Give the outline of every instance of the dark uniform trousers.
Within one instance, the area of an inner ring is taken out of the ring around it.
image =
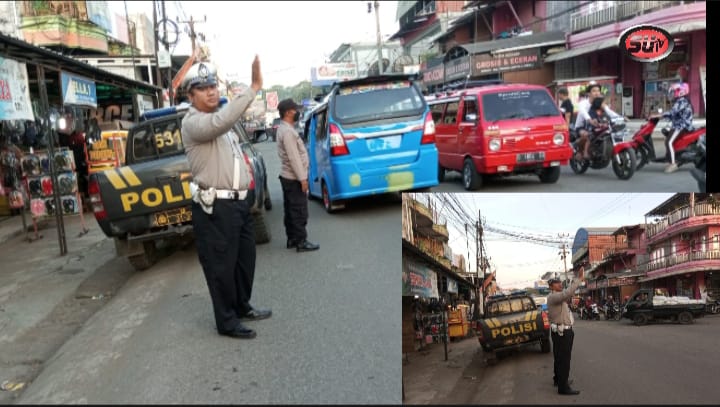
[[[279,177],[283,192],[284,214],[284,222],[287,239],[299,242],[305,241],[307,237],[306,227],[308,218],[308,201],[307,194],[302,191],[302,186],[300,181]]]
[[[217,329],[222,332],[234,331],[240,321],[239,316],[246,314],[251,308],[249,303],[253,284],[256,256],[256,249],[254,237],[254,222],[248,203],[244,200],[215,199],[213,215],[208,215],[197,202],[192,202],[192,212],[193,226],[198,254],[211,296]]]
[[[553,345],[554,365],[554,378],[557,382],[559,391],[567,390],[569,387],[568,383],[572,348],[574,339],[574,331],[565,329],[563,336],[561,336],[554,332],[551,333]]]

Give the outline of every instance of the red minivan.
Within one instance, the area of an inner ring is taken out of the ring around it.
[[[497,175],[536,174],[542,183],[555,183],[560,178],[560,165],[568,165],[572,152],[570,144],[568,127],[558,107],[545,87],[528,84],[505,84],[501,83],[470,88],[426,97],[432,113],[436,131],[436,144],[439,154],[439,181],[443,182],[445,173],[449,170],[462,172],[464,189],[475,190],[482,186],[484,176]]]

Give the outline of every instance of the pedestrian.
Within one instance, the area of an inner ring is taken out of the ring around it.
[[[566,302],[568,299],[572,298],[573,294],[585,279],[583,266],[581,267],[578,274],[578,278],[573,281],[570,286],[563,291],[561,281],[557,278],[552,278],[547,282],[552,292],[547,296],[548,311],[548,315],[551,325],[551,336],[553,345],[554,367],[554,375],[553,379],[554,385],[558,387],[558,393],[564,395],[578,395],[580,392],[571,388],[569,377],[571,356],[574,339],[574,334],[573,330],[574,318]]]
[[[250,87],[219,109],[219,93],[217,87],[217,74],[214,66],[205,62],[195,63],[188,72],[183,84],[191,104],[182,122],[182,140],[193,177],[191,188],[193,197],[192,210],[192,220],[199,260],[202,266],[212,301],[216,325],[219,334],[237,338],[256,338],[256,332],[242,324],[241,320],[259,320],[271,317],[271,310],[254,309],[250,304],[255,269],[256,253],[254,234],[254,224],[249,204],[246,200],[248,190],[254,186],[254,176],[250,161],[241,148],[238,135],[232,128],[254,100],[263,83],[259,59],[256,55],[252,65],[252,82]]]
[[[560,102],[560,108],[562,112],[565,119],[569,126],[571,125],[574,111],[574,107],[569,97],[569,93],[567,88],[563,87],[558,90],[558,98]]]
[[[279,177],[283,192],[284,214],[284,222],[287,239],[287,249],[296,248],[297,252],[319,250],[319,245],[308,241],[306,228],[308,217],[308,172],[309,164],[308,155],[304,142],[296,130],[295,123],[299,120],[300,108],[292,99],[285,99],[277,104],[281,120],[276,131],[277,137],[278,154],[281,161],[281,172]]]

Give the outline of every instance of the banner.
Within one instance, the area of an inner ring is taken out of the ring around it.
[[[522,70],[536,69],[541,66],[540,51],[537,47],[510,52],[497,54],[484,54],[474,55],[472,66],[473,76],[479,76],[503,72]]]
[[[439,298],[438,294],[436,273],[428,267],[403,257],[403,270],[402,274],[403,288],[402,296],[408,296],[417,295],[421,297],[430,298]]]
[[[35,120],[30,97],[26,64],[17,62],[17,61],[0,57],[0,120]]]
[[[278,102],[279,104],[278,97],[278,93],[276,92],[267,92],[266,95],[267,106],[267,110],[277,110]]]
[[[445,64],[445,71],[444,76],[445,81],[450,81],[460,79],[466,79],[467,75],[471,73],[471,63],[470,56],[466,56],[455,60],[450,61]]]
[[[450,293],[458,293],[458,284],[456,281],[449,278],[448,278],[447,282],[448,282],[447,292]]]
[[[70,105],[86,106],[96,108],[97,104],[96,87],[93,81],[76,76],[61,72],[61,80],[63,99],[63,104]]]
[[[431,68],[427,68],[423,73],[423,84],[427,86],[430,85],[434,85],[442,83],[444,80],[444,75],[445,69],[444,64],[441,63],[440,65]]]
[[[336,63],[334,64],[327,64],[317,67],[313,81],[340,81],[358,78],[357,66],[353,63]]]

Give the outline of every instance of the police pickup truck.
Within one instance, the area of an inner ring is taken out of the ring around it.
[[[144,113],[139,122],[130,129],[126,143],[126,158],[124,166],[92,174],[89,180],[88,192],[95,217],[104,233],[114,239],[118,255],[126,256],[137,271],[146,269],[156,262],[156,241],[186,235],[192,231],[192,221],[190,182],[192,177],[182,144],[181,122],[189,106],[180,105],[173,107],[158,109]],[[267,184],[267,174],[263,157],[253,147],[242,125],[238,123],[232,128],[240,138],[242,149],[253,164],[255,179],[255,188],[247,193],[255,223],[255,238],[257,243],[270,242],[270,230],[264,218],[264,210],[270,210],[272,205]]]
[[[484,318],[479,321],[477,332],[479,341],[485,356],[485,360],[488,365],[493,365],[497,363],[497,353],[503,351],[540,343],[540,350],[544,353],[550,352],[550,324],[546,311],[539,310],[533,298],[529,293],[522,291],[488,297]]]

